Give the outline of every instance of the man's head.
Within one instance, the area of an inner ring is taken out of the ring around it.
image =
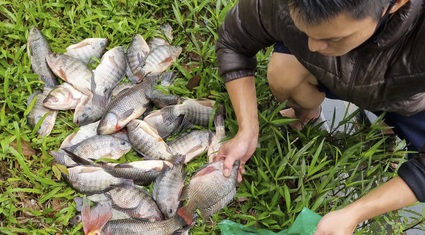
[[[297,28],[303,32],[309,37],[308,44],[310,51],[317,52],[325,55],[336,56],[345,54],[357,47],[371,37],[377,28],[378,23],[385,13],[389,14],[395,12],[409,0],[394,0],[395,4],[390,4],[391,0],[289,0],[289,7],[291,16]]]

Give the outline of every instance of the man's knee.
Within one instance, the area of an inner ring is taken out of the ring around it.
[[[270,88],[274,94],[276,92],[282,93],[289,94],[299,87],[302,83],[307,81],[307,78],[312,75],[305,69],[303,65],[299,63],[295,56],[288,54],[277,53],[273,53],[273,54],[269,63],[267,72],[267,76]]]

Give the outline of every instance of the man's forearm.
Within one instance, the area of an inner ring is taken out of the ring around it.
[[[362,222],[375,216],[383,214],[387,212],[400,209],[410,205],[418,201],[418,200],[413,192],[408,186],[401,178],[398,176],[385,183],[358,200],[343,209],[357,219],[357,223]]]
[[[237,119],[239,126],[239,132],[252,135],[258,135],[258,128],[259,130],[258,122],[257,99],[256,94],[254,77],[244,77],[226,83],[226,87],[236,114]]]

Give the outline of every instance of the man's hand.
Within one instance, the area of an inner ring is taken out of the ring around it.
[[[258,138],[258,132],[253,134],[243,134],[239,132],[234,138],[223,144],[214,160],[215,161],[222,159],[224,159],[224,170],[223,174],[227,177],[229,176],[233,165],[236,160],[240,160],[240,164],[238,178],[238,182],[242,182],[242,175],[245,171],[244,166],[246,162],[251,157],[255,150],[257,146]]]
[[[320,220],[314,235],[352,235],[357,224],[355,217],[350,215],[343,209],[341,210],[334,211],[327,214]]]

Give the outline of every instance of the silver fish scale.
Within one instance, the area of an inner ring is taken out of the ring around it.
[[[123,186],[112,189],[105,194],[111,198],[113,208],[119,210],[128,214],[131,218],[142,219],[150,221],[158,221],[162,220],[163,216],[156,203],[151,196],[146,190],[141,187],[137,186]]]
[[[222,172],[223,170],[223,161],[211,163],[206,167],[214,167],[215,170],[204,175],[198,176],[195,175],[190,181],[188,188],[188,194],[189,200],[186,206],[192,212],[199,208],[204,220],[205,220],[228,204],[233,198],[236,193],[236,181],[239,165],[234,165],[231,174],[228,178],[223,176]]]
[[[77,144],[68,148],[73,153],[86,159],[94,159],[105,158],[118,159],[125,154],[131,150],[131,146],[130,143],[119,138],[109,135],[96,135],[89,138]]]
[[[75,109],[75,108],[82,97],[83,95],[80,91],[76,90],[73,86],[68,83],[65,82],[60,85],[56,86],[47,96],[43,101],[43,104],[45,107],[57,110],[70,110]]]
[[[129,67],[132,73],[137,76],[144,76],[141,74],[141,69],[144,63],[146,58],[150,51],[150,49],[144,38],[140,35],[138,34],[134,36],[132,41],[128,48],[126,56],[128,64]]]
[[[104,231],[110,230],[112,235],[141,235],[139,234],[148,235],[171,235],[177,230],[182,229],[185,224],[184,220],[182,220],[178,215],[170,219],[162,221],[154,222],[147,222],[129,219],[109,221],[105,226],[103,230]],[[105,232],[101,234],[106,234]]]
[[[178,131],[183,119],[183,115],[179,116],[173,120],[172,121],[172,122],[167,125],[165,123],[161,114],[161,110],[156,110],[147,115],[143,120],[147,123],[152,127],[158,131],[158,135],[164,138],[168,136],[172,133]]]
[[[73,145],[77,144],[90,137],[97,135],[97,127],[99,123],[100,122],[95,122],[80,127],[77,132],[72,133],[65,138],[60,147],[62,148],[69,147]]]
[[[79,126],[87,125],[91,123],[96,122],[101,119],[102,116],[106,110],[106,105],[100,104],[102,103],[97,104],[93,102],[94,93],[93,95],[87,96],[83,96],[79,103],[77,105],[74,112],[74,116],[73,120],[76,125]],[[100,100],[103,100],[105,103],[109,100],[101,98]]]
[[[195,130],[181,136],[172,142],[168,143],[168,145],[173,154],[179,154],[186,155],[185,163],[191,160],[195,157],[203,153],[209,147],[210,138],[213,134],[207,130]]]
[[[49,67],[45,59],[47,55],[52,53],[50,46],[46,39],[43,35],[38,28],[34,27],[30,29],[28,38],[27,47],[28,52],[31,56],[31,68],[47,86],[52,88],[60,84],[59,83],[56,77]]]
[[[89,62],[92,57],[99,58],[100,58],[109,43],[109,40],[105,38],[88,38],[76,44],[71,45],[66,48],[66,52],[65,54],[80,60],[86,64]]]
[[[151,128],[141,120],[136,120],[131,121],[127,126],[127,133],[131,144],[136,151],[146,157],[150,159],[163,160],[172,161],[174,157],[167,145],[159,135],[152,133],[147,133],[144,128]]]
[[[160,45],[162,46],[155,47],[149,54],[146,59],[146,61],[142,69],[144,75],[156,75],[161,73],[171,66],[171,65],[177,58],[180,53],[181,53],[182,49],[181,47],[168,45]]]
[[[162,212],[167,218],[172,218],[176,213],[178,206],[180,202],[180,196],[182,189],[184,185],[185,178],[185,174],[182,170],[184,162],[184,156],[180,155],[173,167],[163,172],[155,181],[152,194],[155,201]]]
[[[130,183],[131,181],[115,177],[106,172],[99,167],[76,166],[68,169],[69,174],[67,177],[69,182],[75,190],[81,193],[90,194],[101,193],[113,187],[114,186],[121,185],[126,183]]]
[[[196,125],[207,126],[208,126],[209,120],[213,110],[212,107],[205,106],[200,104],[195,101],[190,100],[183,106],[184,108],[185,118],[191,123]]]
[[[107,165],[102,167],[109,173],[117,177],[129,179],[133,179],[136,184],[145,186],[148,185],[154,181],[158,176],[161,172],[161,170],[153,168],[149,169],[145,169],[136,167],[137,166],[132,166],[131,164],[123,163],[124,164],[119,164],[114,166],[112,165]],[[155,160],[145,160],[141,162],[153,161],[157,161]],[[162,170],[165,164],[163,162],[163,166],[161,168]]]
[[[146,111],[150,104],[150,101],[146,98],[145,93],[148,89],[152,89],[152,84],[157,81],[158,78],[152,78],[147,79],[120,93],[108,106],[108,108],[101,120],[99,124],[98,131],[101,134],[108,134],[113,133],[117,131],[117,126],[122,128],[128,123],[132,120],[137,118],[143,114]]]
[[[46,59],[49,65],[53,72],[67,82],[74,86],[78,90],[86,95],[91,95],[91,82],[93,75],[92,71],[86,64],[79,60],[69,56],[62,54],[51,54],[46,57]]]
[[[96,68],[94,72],[94,90],[92,86],[92,92],[98,95],[105,96],[103,95],[109,96],[115,86],[123,79],[125,72],[126,67],[125,54],[123,49],[120,45],[111,49],[104,54],[100,63]]]

